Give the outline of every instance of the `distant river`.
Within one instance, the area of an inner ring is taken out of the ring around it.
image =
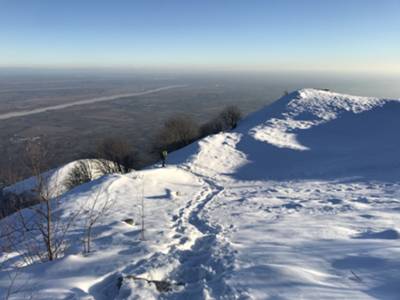
[[[23,111],[7,112],[9,113],[0,114],[0,120],[4,120],[19,117],[37,114],[49,111],[63,109],[74,106],[81,105],[91,104],[99,102],[103,102],[115,100],[121,98],[128,98],[140,96],[159,92],[172,89],[176,89],[185,87],[185,85],[170,85],[162,87],[139,92],[120,94],[109,96],[99,97],[88,99],[67,103],[44,107],[30,110]]]

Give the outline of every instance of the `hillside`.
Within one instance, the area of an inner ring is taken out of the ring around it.
[[[96,198],[100,204],[112,200],[114,204],[94,227],[93,252],[82,255],[82,241],[85,212],[76,218],[66,236],[69,245],[63,257],[55,261],[24,266],[23,255],[25,248],[0,254],[0,297],[6,295],[10,281],[10,274],[17,274],[10,299],[97,299],[341,299],[397,299],[400,292],[400,161],[398,132],[400,128],[400,101],[352,96],[312,89],[304,89],[289,94],[243,120],[235,130],[210,136],[170,155],[168,168],[163,169],[158,166],[126,175],[106,176],[62,194],[55,207],[55,218],[66,221],[76,211],[85,211]],[[145,239],[141,238],[141,200],[145,203]],[[18,220],[17,214],[0,221],[1,229]],[[130,225],[121,221],[131,217],[136,224]],[[29,219],[32,210],[25,210],[21,213]],[[11,238],[17,240],[22,236],[16,231]],[[10,272],[16,264],[20,267],[17,273]],[[164,290],[156,282],[169,285]],[[25,235],[34,238],[35,232]],[[2,243],[8,242],[3,236]]]

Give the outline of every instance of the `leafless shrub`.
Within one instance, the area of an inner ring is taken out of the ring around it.
[[[94,226],[98,223],[100,219],[106,215],[106,214],[111,208],[115,202],[114,198],[109,197],[106,193],[110,185],[111,184],[107,184],[104,188],[100,187],[89,201],[85,203],[84,211],[85,221],[84,226],[83,247],[84,253],[90,253],[92,249],[91,245],[92,243],[92,235]],[[100,197],[104,195],[106,197]]]
[[[232,129],[236,128],[236,127],[238,123],[241,119],[242,118],[242,114],[240,110],[237,106],[232,105],[227,107],[220,113],[219,117],[223,123],[225,128],[223,129],[226,130]]]
[[[131,146],[125,141],[121,139],[115,138],[106,138],[100,142],[97,146],[96,156],[97,158],[98,167],[103,174],[120,173],[124,174],[129,172],[134,169],[136,162],[136,154],[133,150]]]
[[[4,300],[6,300],[10,299],[11,296],[16,293],[15,288],[15,284],[18,276],[19,270],[18,268],[14,268],[13,270],[6,270],[8,271],[3,270],[3,264],[4,263],[0,262],[0,271],[2,271],[6,273],[9,282],[7,287],[3,291],[4,295],[3,293]],[[1,293],[0,295],[1,297]]]
[[[209,135],[218,133],[224,130],[224,125],[222,121],[218,118],[215,118],[210,121],[204,124],[200,127],[201,136],[204,137]]]
[[[47,151],[46,147],[39,143],[32,143],[28,145],[27,150],[28,167],[30,167],[36,179],[37,185],[35,190],[40,202],[37,206],[32,208],[36,215],[34,220],[35,228],[39,231],[44,243],[46,249],[47,259],[51,261],[57,258],[62,247],[64,240],[56,238],[55,225],[59,225],[54,223],[53,216],[53,209],[51,201],[51,193],[47,178],[43,175],[46,170],[47,166],[46,162],[47,158]]]
[[[103,175],[108,174],[121,173],[121,168],[118,166],[113,162],[109,160],[100,158],[96,158],[93,162],[97,171],[101,174]]]
[[[157,139],[155,150],[158,151],[166,150],[171,151],[181,148],[191,143],[195,140],[199,138],[199,127],[190,117],[183,115],[179,115],[171,118],[167,120],[164,124],[164,126],[158,136]]]
[[[228,106],[221,111],[217,117],[206,123],[201,126],[201,136],[206,136],[211,134],[215,134],[225,130],[235,129],[242,116],[240,109],[236,106],[231,105],[233,106]]]
[[[11,296],[16,293],[14,290],[14,288],[15,282],[18,276],[18,270],[15,270],[15,272],[8,272],[7,277],[8,275],[9,281],[9,285],[6,292],[5,297],[4,299],[6,300],[10,299]]]
[[[70,172],[64,182],[65,187],[69,190],[75,187],[85,183],[89,182],[93,179],[92,175],[92,171],[89,162],[86,160],[81,160],[75,163],[75,165]]]
[[[44,145],[40,143],[36,144],[28,144],[25,158],[27,164],[35,178],[36,182],[35,186],[32,191],[39,203],[25,210],[20,210],[12,216],[2,221],[1,245],[5,245],[13,251],[19,253],[24,260],[25,264],[31,264],[40,261],[51,261],[61,256],[67,246],[65,237],[69,229],[79,212],[71,213],[69,217],[63,218],[57,216],[57,211],[59,203],[58,196],[52,192],[58,189],[59,180],[55,177],[57,173],[52,175],[53,184],[50,186],[48,176],[44,175],[46,170],[46,165],[47,153]]]
[[[20,275],[21,275],[21,271],[22,265],[18,264],[10,266],[5,263],[8,257],[7,253],[0,262],[0,272],[5,275],[4,282],[8,282],[4,289],[0,290],[0,295],[1,299],[7,300],[12,298],[25,299],[33,299],[33,294],[32,290],[27,286],[31,286],[31,279],[22,279]]]

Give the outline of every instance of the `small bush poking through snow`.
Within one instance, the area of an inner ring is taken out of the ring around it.
[[[85,183],[89,182],[93,179],[91,169],[88,161],[84,160],[80,160],[82,161],[78,161],[69,174],[64,183],[66,188],[69,190],[75,187]]]

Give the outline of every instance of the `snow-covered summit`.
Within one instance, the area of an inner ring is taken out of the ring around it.
[[[400,166],[400,156],[396,154],[400,144],[400,140],[395,138],[400,127],[400,100],[391,100],[345,95],[317,89],[302,89],[283,97],[272,104],[250,115],[232,132],[209,137],[199,143],[199,150],[193,147],[195,164],[207,167],[214,164],[218,168],[229,161],[236,166],[225,170],[213,170],[221,173],[228,172],[236,179],[290,179],[313,178],[364,177],[379,179],[392,177]],[[239,159],[232,159],[232,155],[236,155]],[[205,153],[212,153],[208,158]],[[232,147],[226,148],[227,143]]]
[[[398,299],[400,276],[400,162],[398,133],[400,126],[400,101],[346,95],[315,89],[304,89],[289,94],[244,119],[235,130],[210,136],[171,154],[166,168],[155,167],[129,174],[107,176],[70,191],[59,199],[55,217],[67,220],[71,213],[87,208],[97,198],[99,205],[112,198],[116,203],[94,228],[93,253],[82,256],[81,243],[86,214],[79,215],[66,236],[70,246],[58,261],[22,267],[18,270],[11,298],[20,299],[35,297],[41,299],[339,299]],[[23,265],[24,247],[16,251],[0,252],[0,297],[9,290],[11,266]],[[141,198],[145,206],[145,240],[141,240]],[[16,221],[15,215],[0,222],[4,229],[4,222]],[[133,226],[121,221],[132,217]],[[29,209],[21,213],[29,215]]]

